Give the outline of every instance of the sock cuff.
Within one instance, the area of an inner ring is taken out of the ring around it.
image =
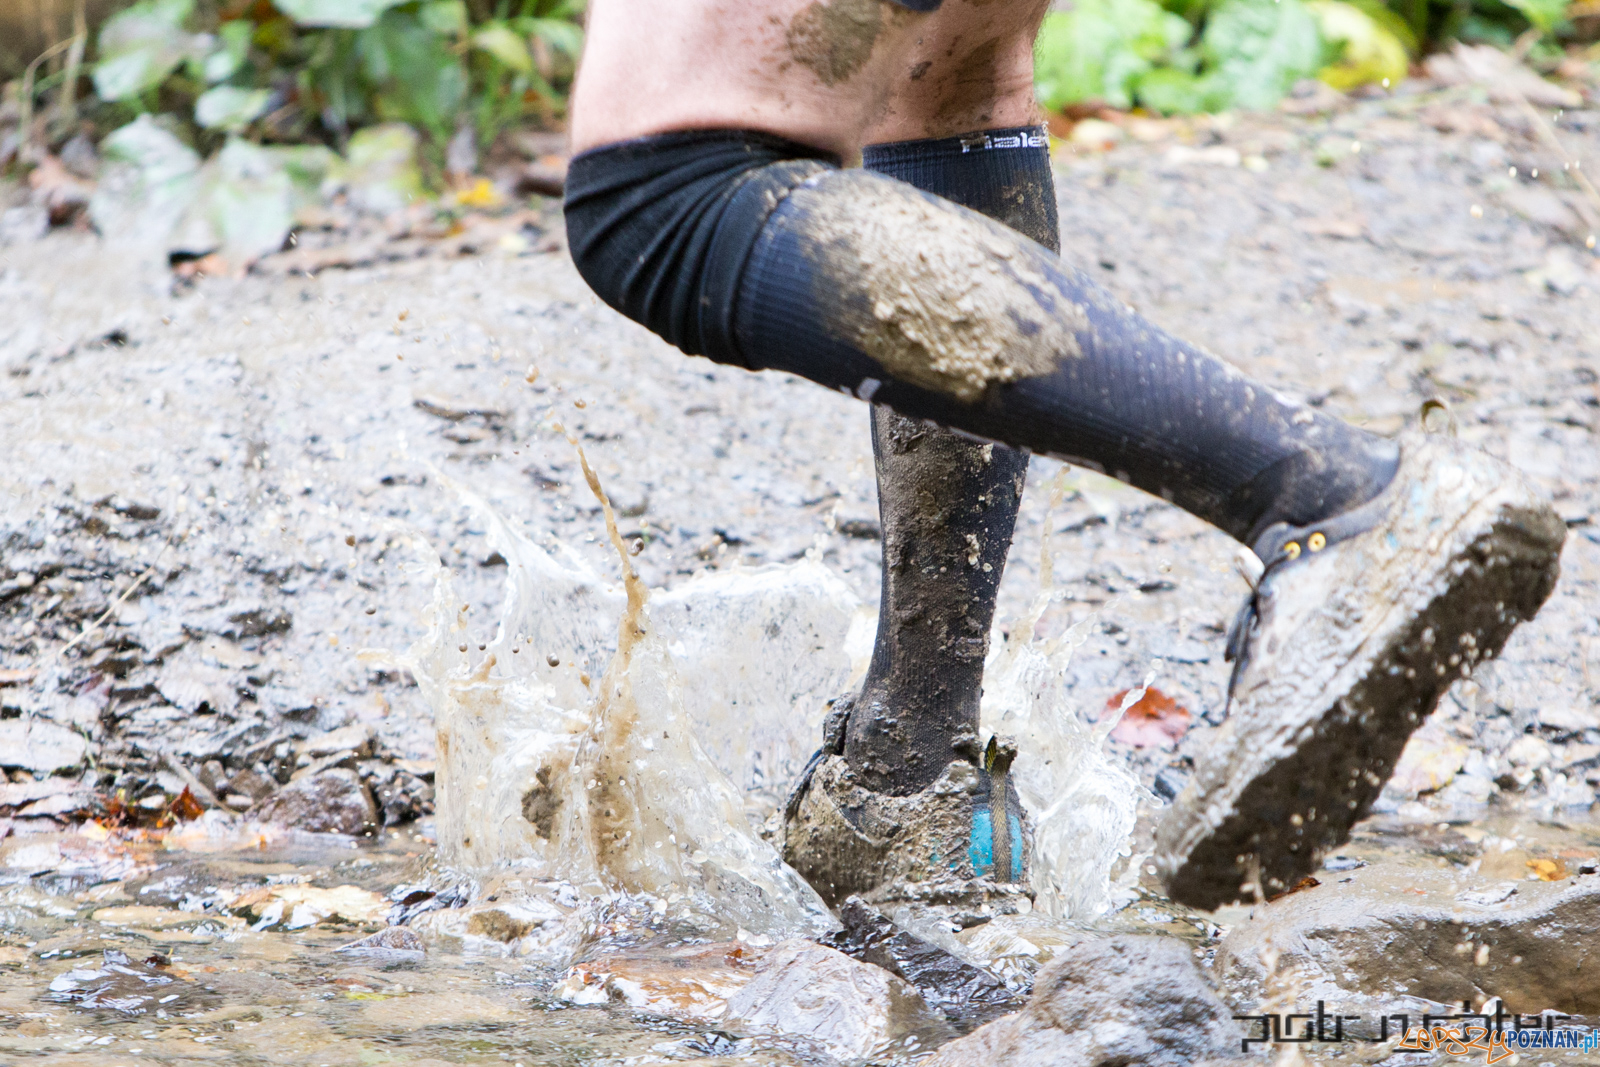
[[[948,137],[873,144],[863,147],[863,166],[989,216],[1054,251],[1059,251],[1059,226],[1046,127],[1039,125],[980,130]]]
[[[947,137],[876,143],[865,146],[862,151],[864,166],[878,170],[878,160],[893,160],[914,156],[932,159],[953,155],[958,156],[994,151],[1001,152],[1042,148],[1048,154],[1048,128],[1042,124],[972,131]]]

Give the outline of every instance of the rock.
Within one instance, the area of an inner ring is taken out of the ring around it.
[[[76,780],[52,777],[40,780],[11,783],[0,781],[0,813],[9,813],[20,810],[24,811],[37,803],[67,797],[82,807],[88,804],[92,790]]]
[[[1384,790],[1379,805],[1386,800],[1393,800],[1397,804],[1446,787],[1463,767],[1470,748],[1463,741],[1448,734],[1442,726],[1431,719],[1408,740]]]
[[[1501,103],[1518,103],[1524,99],[1535,106],[1569,108],[1581,107],[1583,97],[1579,93],[1544,80],[1512,56],[1491,45],[1475,46],[1457,42],[1449,53],[1441,52],[1429,57],[1424,66],[1427,74],[1442,85],[1451,86],[1478,84],[1486,90],[1491,100]]]
[[[1579,733],[1591,729],[1600,729],[1600,705],[1581,706],[1575,703],[1551,703],[1540,706],[1537,711],[1537,717],[1541,725],[1547,726],[1574,733]]]
[[[47,773],[75,768],[83,761],[88,751],[88,742],[80,735],[55,723],[36,718],[0,719],[0,767],[22,769],[38,773]]]
[[[1229,1009],[1216,995],[1201,972],[1187,943],[1175,939],[1130,935],[1085,942],[1062,953],[1039,973],[1033,995],[1024,1009],[941,1048],[923,1067],[1086,1067],[1186,1065],[1211,1058],[1224,1058],[1237,1049],[1240,1035]]]
[[[348,956],[389,963],[420,962],[426,955],[426,947],[422,939],[414,931],[402,926],[390,926],[364,938],[339,947],[335,951]]]
[[[1553,758],[1551,746],[1541,738],[1535,735],[1529,734],[1520,737],[1506,749],[1505,758],[1514,767],[1535,770],[1551,762]]]
[[[434,803],[434,789],[430,783],[405,769],[386,764],[373,767],[378,761],[370,761],[362,765],[360,772],[367,783],[381,812],[383,826],[390,826],[421,817],[432,812]]]
[[[308,885],[292,884],[268,886],[246,892],[234,900],[230,907],[232,911],[255,920],[254,927],[260,929],[281,925],[285,929],[299,929],[327,921],[340,921],[350,923],[375,923],[381,921],[389,907],[388,902],[377,894],[353,885],[344,885],[326,889]]]
[[[0,246],[29,243],[43,238],[50,229],[49,210],[43,204],[28,204],[21,206],[9,208],[0,213]]]
[[[163,698],[170,704],[190,714],[212,712],[221,715],[231,715],[239,703],[238,687],[240,682],[237,671],[188,659],[164,663],[155,686]]]
[[[1359,997],[1392,997],[1398,989],[1412,997],[1450,1005],[1500,996],[1508,1012],[1537,1012],[1548,1009],[1574,1014],[1600,1013],[1600,986],[1592,979],[1600,961],[1600,877],[1588,874],[1565,878],[1565,866],[1549,860],[1544,872],[1561,879],[1547,882],[1518,849],[1492,871],[1486,855],[1482,871],[1446,871],[1377,864],[1254,909],[1250,919],[1235,926],[1220,944],[1213,969],[1239,1003],[1259,1003],[1279,989],[1295,988],[1295,1003],[1353,1003]],[[1277,960],[1271,979],[1264,958]]]
[[[728,1000],[752,979],[762,951],[742,942],[724,942],[662,951],[654,949],[649,956],[620,955],[593,959],[571,967],[552,991],[558,998],[574,1004],[616,1003],[659,1014],[709,1021],[723,1018]]]
[[[835,1058],[849,1060],[884,1056],[893,1047],[909,1051],[949,1036],[949,1027],[928,1008],[913,988],[887,971],[857,961],[833,949],[797,938],[780,942],[761,960],[749,981],[728,1000],[722,1026],[729,1029],[747,1029],[809,1038]]]
[[[248,810],[247,817],[258,822],[275,824],[312,832],[326,832],[356,835],[370,832],[377,824],[377,811],[372,799],[354,771],[338,768],[295,781]]]
[[[278,790],[278,782],[258,768],[245,768],[227,778],[225,793],[229,795],[241,795],[253,802],[258,802],[271,796]]]
[[[299,752],[314,759],[320,758],[343,752],[350,752],[361,758],[371,755],[373,743],[373,730],[371,726],[357,723],[346,726],[306,739],[297,745]]]
[[[292,615],[283,608],[256,604],[248,606],[224,608],[185,623],[185,629],[196,635],[215,634],[235,641],[267,634],[288,632],[293,626]]]
[[[843,930],[831,938],[829,944],[856,959],[883,968],[916,988],[925,1002],[961,1030],[968,1030],[1023,1006],[1023,998],[1011,990],[998,976],[959,958],[944,949],[900,927],[874,907],[853,896],[839,909]]]
[[[162,964],[134,963],[120,950],[105,950],[99,967],[78,967],[59,975],[50,983],[48,998],[59,1003],[67,1003],[83,1010],[112,1010],[128,1015],[141,1015],[153,1011],[158,1003],[173,1014],[215,1007],[220,998]]]

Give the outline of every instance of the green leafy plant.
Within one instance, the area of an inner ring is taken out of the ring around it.
[[[193,122],[199,144],[207,135],[247,134],[270,141],[322,141],[341,147],[360,126],[401,121],[420,130],[433,163],[442,163],[443,147],[463,124],[472,126],[480,143],[489,143],[507,126],[531,119],[558,120],[582,44],[580,0],[503,0],[497,8],[475,15],[462,0],[280,0],[273,6],[257,2],[239,16],[204,26],[192,0],[141,0],[110,19],[100,31],[94,80],[98,96],[134,114],[159,111],[178,114]]]
[[[1084,101],[1170,113],[1273,106],[1300,78],[1316,77],[1345,92],[1369,84],[1395,84],[1405,77],[1413,58],[1457,38],[1506,44],[1527,31],[1552,42],[1569,29],[1567,0],[1315,0],[1075,0],[1070,8],[1048,14],[1036,48],[1037,95],[1053,111]]]

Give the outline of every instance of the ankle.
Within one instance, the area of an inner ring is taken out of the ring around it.
[[[1331,446],[1301,448],[1263,470],[1238,490],[1229,504],[1227,531],[1247,545],[1255,546],[1265,531],[1276,525],[1303,526],[1324,521],[1363,505],[1381,494],[1391,484],[1399,465],[1399,450],[1396,442],[1341,424],[1342,432]]]

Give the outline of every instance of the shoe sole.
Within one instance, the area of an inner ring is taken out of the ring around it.
[[[1156,865],[1173,900],[1206,910],[1242,899],[1280,895],[1318,867],[1322,853],[1348,840],[1350,828],[1369,812],[1408,740],[1452,682],[1469,674],[1474,663],[1497,655],[1517,624],[1535,615],[1554,586],[1566,526],[1537,494],[1513,475],[1464,510],[1448,532],[1429,531],[1438,548],[1420,553],[1387,552],[1388,573],[1405,575],[1376,624],[1367,628],[1359,616],[1344,620],[1342,629],[1360,640],[1300,716],[1292,710],[1295,663],[1278,663],[1277,678],[1261,680],[1272,661],[1293,660],[1270,647],[1251,669],[1266,700],[1246,697],[1156,830]]]

